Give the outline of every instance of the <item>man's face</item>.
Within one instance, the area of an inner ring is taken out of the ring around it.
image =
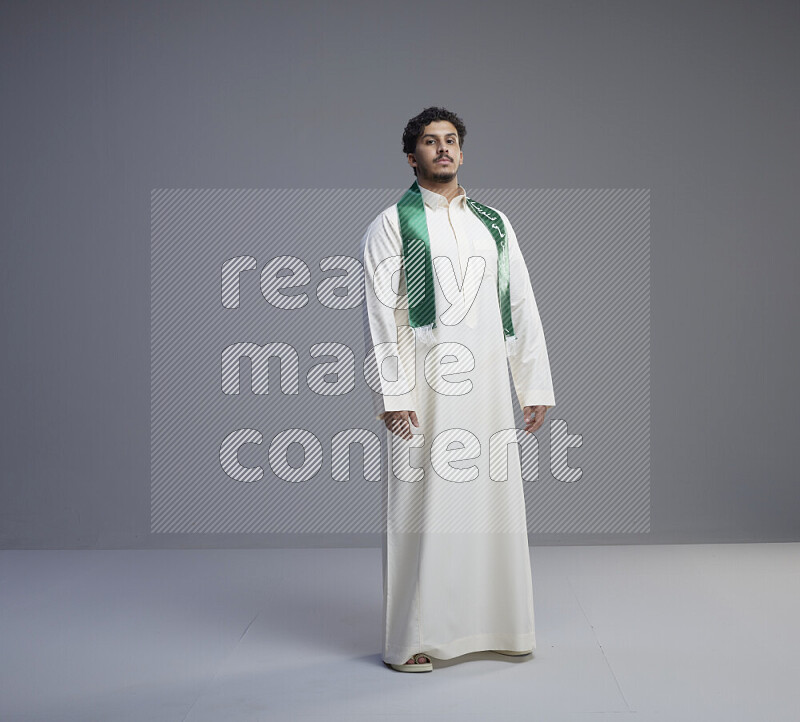
[[[409,164],[417,169],[417,179],[439,182],[447,182],[456,177],[458,167],[463,163],[463,153],[460,149],[457,131],[452,122],[441,120],[432,122],[426,126],[417,141],[415,152],[408,155]]]

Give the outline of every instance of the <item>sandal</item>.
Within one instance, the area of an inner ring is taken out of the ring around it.
[[[429,657],[423,653],[417,653],[412,656],[414,663],[408,663],[400,664],[388,663],[390,667],[398,671],[405,672],[422,672],[433,671],[433,667]],[[424,662],[419,662],[420,658],[428,660]]]

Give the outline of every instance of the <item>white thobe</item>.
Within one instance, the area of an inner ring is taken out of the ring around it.
[[[421,186],[432,256],[437,319],[432,348],[415,342],[409,324],[404,273],[400,273],[402,247],[396,203],[382,211],[368,227],[361,248],[365,274],[364,332],[374,370],[381,369],[373,398],[377,417],[390,410],[415,410],[421,427],[412,427],[413,438],[408,442],[386,430],[389,454],[383,465],[383,501],[387,525],[383,540],[383,660],[401,664],[418,651],[444,660],[475,651],[498,649],[521,651],[535,649],[533,598],[523,487],[508,371],[510,365],[518,404],[554,406],[555,400],[545,340],[526,265],[509,219],[501,212],[508,238],[512,321],[518,341],[512,355],[507,357],[497,287],[497,248],[491,233],[467,205],[464,188],[452,201]]]

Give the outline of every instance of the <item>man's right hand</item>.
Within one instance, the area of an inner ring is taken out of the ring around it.
[[[404,439],[409,440],[413,437],[410,428],[409,421],[419,428],[419,423],[415,411],[403,410],[401,411],[388,411],[384,413],[382,418],[388,430]]]

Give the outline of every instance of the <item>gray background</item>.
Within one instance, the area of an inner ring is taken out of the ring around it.
[[[359,260],[361,240],[378,211],[395,203],[405,189],[387,190],[155,189],[151,201],[151,532],[368,533],[386,528],[379,457],[390,458],[385,427],[375,418],[384,403],[367,387],[378,388],[376,365],[363,363],[372,342],[364,306],[364,271]],[[650,530],[650,258],[649,193],[648,189],[497,190],[474,188],[469,192],[494,208],[505,209],[535,283],[540,315],[547,320],[547,348],[557,378],[556,406],[536,435],[523,434],[524,422],[516,393],[507,395],[515,413],[529,533],[642,533]],[[495,482],[482,478],[453,488],[454,495],[475,493],[475,486]],[[342,438],[364,444],[336,457],[337,444]],[[423,446],[432,453],[433,440],[422,415]],[[599,387],[606,391],[606,405],[587,404]],[[416,467],[424,459],[423,448],[412,449],[407,460]],[[278,349],[283,346],[284,362],[262,358]],[[480,381],[475,370],[451,379]],[[294,278],[276,278],[277,268],[293,271]],[[284,282],[293,285],[277,294],[274,287]],[[452,418],[449,427],[461,427],[461,418]],[[490,449],[476,440],[479,455]],[[420,373],[417,386],[429,384]],[[483,343],[480,332],[471,343]]]
[[[793,460],[797,428],[795,373],[798,246],[798,6],[793,3],[657,3],[627,2],[322,4],[188,3],[3,3],[0,9],[0,60],[2,91],[2,399],[0,541],[5,548],[158,547],[377,544],[376,535],[150,534],[150,193],[152,188],[403,188],[413,180],[399,145],[405,121],[428,104],[446,105],[464,117],[468,130],[460,182],[472,188],[649,188],[651,221],[651,513],[649,534],[532,534],[531,543],[622,543],[789,540],[800,538],[800,495]],[[576,403],[610,408],[606,423],[613,427],[618,411],[603,387]],[[559,358],[551,358],[558,404],[570,395],[571,379],[559,375]]]

